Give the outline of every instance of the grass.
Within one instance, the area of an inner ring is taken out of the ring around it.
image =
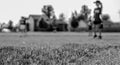
[[[45,47],[43,48],[44,47],[38,48],[22,47],[17,47],[11,46],[1,47],[0,50],[0,65],[68,65],[72,64],[77,65],[119,65],[120,63],[120,45],[113,46],[109,45],[104,46],[100,46],[93,44],[74,44],[76,43],[72,44],[73,43],[69,44],[66,44],[60,47],[56,48]]]
[[[0,36],[0,65],[120,65],[120,46],[119,41],[120,37],[119,33],[104,33],[103,36],[104,36],[102,40],[96,39],[91,38],[93,37],[87,37],[89,36],[85,33],[28,33],[26,37],[20,37],[21,34],[19,33],[1,33]]]

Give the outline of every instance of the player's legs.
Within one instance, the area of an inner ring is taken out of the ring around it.
[[[102,39],[102,29],[98,29],[99,34],[98,38],[101,39]]]
[[[97,26],[98,25],[94,24],[94,38],[98,37],[97,36]]]
[[[99,39],[102,39],[102,31],[103,25],[101,24],[99,24],[99,30],[98,28],[99,34]]]
[[[92,36],[92,26],[89,26],[89,36]]]

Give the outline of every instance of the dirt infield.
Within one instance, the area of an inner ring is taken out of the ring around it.
[[[86,43],[91,44],[97,44],[101,45],[108,44],[120,44],[120,33],[103,33],[103,39],[101,40],[97,39],[93,39],[93,38],[88,36],[88,33],[83,33],[75,32],[77,33],[73,32],[75,33],[71,32],[59,32],[55,33],[47,32],[36,32],[32,33],[34,32],[31,32],[27,33],[24,37],[23,35],[25,34],[17,33],[0,33],[0,46],[25,46],[36,47],[49,45],[53,47],[57,47],[67,43],[77,43],[82,44]]]

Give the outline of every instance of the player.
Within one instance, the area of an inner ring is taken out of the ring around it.
[[[96,5],[97,6],[94,10],[94,23],[93,21],[94,27],[94,38],[98,37],[97,36],[97,32],[98,30],[99,34],[98,38],[101,39],[102,39],[102,34],[101,34],[103,27],[103,23],[101,19],[102,10],[103,8],[102,3],[98,0],[95,2],[94,2]]]

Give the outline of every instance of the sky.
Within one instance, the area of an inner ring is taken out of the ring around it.
[[[71,12],[74,12],[72,11],[77,10],[78,14],[80,12],[81,8],[81,6],[85,4],[86,6],[87,4],[89,8],[92,9],[92,13],[94,8],[95,8],[95,4],[93,2],[96,0],[0,0],[0,23],[6,22],[6,23],[10,20],[12,20],[15,24],[19,22],[17,21],[19,21],[21,16],[25,16],[27,17],[31,14],[42,14],[41,11],[41,7],[42,9],[43,5],[47,5],[49,4],[53,6],[55,11],[55,13],[57,16],[61,13],[64,13],[66,18],[68,19],[71,15]],[[118,13],[120,9],[120,0],[101,0],[101,1],[103,4],[103,14],[109,14],[111,18],[111,20],[116,22],[120,21],[120,15]]]

